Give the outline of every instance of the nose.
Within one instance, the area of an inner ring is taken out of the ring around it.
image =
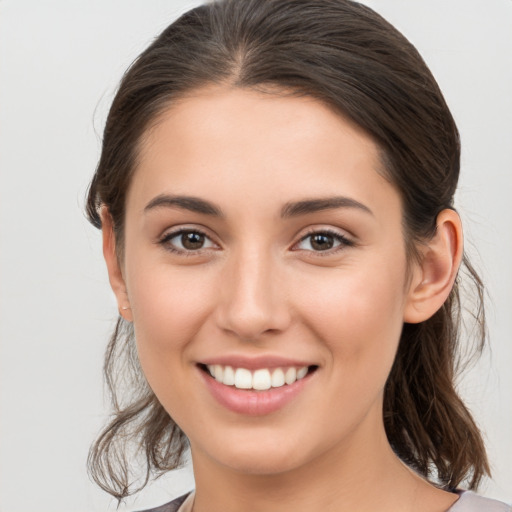
[[[279,265],[274,261],[271,255],[253,247],[247,249],[242,253],[232,255],[224,270],[218,297],[218,304],[216,313],[217,325],[224,331],[235,335],[240,339],[248,341],[258,341],[264,334],[278,333],[284,331],[290,323],[291,315],[287,300],[283,274],[279,270]]]

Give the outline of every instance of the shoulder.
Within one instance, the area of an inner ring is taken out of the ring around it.
[[[186,499],[191,493],[186,493],[188,494],[183,495],[168,503],[155,508],[144,510],[139,512],[178,512],[180,507],[184,503]]]
[[[502,502],[480,496],[469,491],[460,491],[460,497],[456,503],[450,508],[448,512],[512,512],[512,508],[508,505]]]

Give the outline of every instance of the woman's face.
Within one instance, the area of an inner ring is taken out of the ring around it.
[[[370,138],[317,100],[211,86],[195,92],[173,105],[146,135],[127,199],[123,274],[142,368],[157,398],[190,439],[194,459],[250,473],[276,474],[331,456],[349,455],[383,440],[382,411],[383,391],[397,348],[409,296],[400,196],[381,174],[377,148]]]

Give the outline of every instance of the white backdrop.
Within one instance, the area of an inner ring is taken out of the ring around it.
[[[0,0],[0,512],[63,512],[115,510],[115,502],[94,487],[86,476],[85,461],[89,444],[105,418],[101,379],[102,353],[117,312],[102,263],[99,232],[89,226],[82,213],[85,191],[98,159],[103,124],[115,87],[127,65],[172,19],[198,2],[182,0]],[[463,172],[457,205],[466,225],[466,238],[492,298],[488,312],[492,349],[461,383],[469,405],[485,433],[495,477],[484,485],[481,493],[512,502],[512,200],[512,0],[368,0],[369,4],[395,24],[419,49],[436,76],[459,125],[463,146]],[[122,510],[138,509],[165,502],[194,486],[189,468],[158,482]]]

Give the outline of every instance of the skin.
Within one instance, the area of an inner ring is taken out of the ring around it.
[[[396,188],[382,176],[376,145],[364,132],[315,100],[211,85],[187,96],[165,111],[143,139],[139,164],[127,195],[124,258],[119,263],[108,210],[102,210],[105,258],[121,314],[134,325],[140,362],[154,393],[190,439],[196,485],[194,511],[359,511],[446,511],[457,497],[437,489],[406,468],[393,453],[385,436],[382,415],[383,391],[397,348],[403,322],[419,322],[428,318],[441,306],[451,289],[462,255],[462,234],[458,215],[448,209],[439,214],[437,235],[420,248],[421,262],[407,262],[403,232],[401,200]],[[258,417],[238,414],[220,406],[206,388],[197,363],[220,354],[249,356],[270,355],[297,358],[319,366],[297,398],[276,412]],[[282,217],[282,210],[288,203],[337,196],[349,198],[367,208],[347,206]],[[213,203],[224,215],[201,214],[173,204],[147,208],[160,195],[191,196]],[[204,248],[185,251],[176,232],[180,227],[205,233]],[[308,235],[327,231],[345,238],[329,238],[334,248],[320,251]]]

